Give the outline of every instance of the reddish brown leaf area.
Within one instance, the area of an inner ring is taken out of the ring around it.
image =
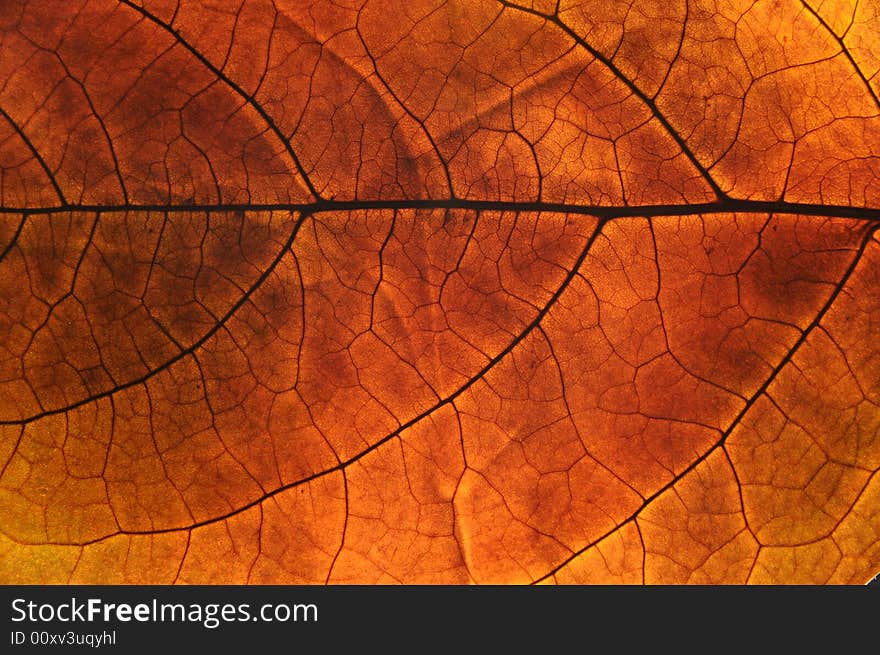
[[[98,0],[69,3],[7,0],[0,7],[0,583],[146,583],[862,583],[880,570],[880,16],[875,2],[769,1],[399,2]]]

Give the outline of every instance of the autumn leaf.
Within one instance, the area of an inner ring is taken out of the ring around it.
[[[0,583],[864,583],[880,570],[880,13],[876,2],[757,1],[413,2],[86,0],[70,3],[7,0],[0,10]]]

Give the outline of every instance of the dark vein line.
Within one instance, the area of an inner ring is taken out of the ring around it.
[[[2,253],[0,253],[0,263],[2,263],[17,243],[22,231],[28,217],[28,214],[23,214],[17,227],[9,242],[4,249]]]
[[[0,114],[5,118],[32,153],[47,176],[59,199],[63,204],[67,204],[67,201],[51,170],[37,149],[25,134],[21,128],[1,106],[0,108]]]
[[[868,230],[849,266],[813,321],[804,329],[799,337],[765,381],[749,399],[742,409],[723,433],[718,441],[679,474],[648,497],[644,501],[630,516],[620,522],[611,529],[574,553],[532,584],[537,584],[553,576],[573,560],[627,524],[631,522],[658,497],[674,487],[682,479],[723,446],[727,439],[792,359],[811,333],[821,322],[834,303],[862,259],[865,250],[873,237],[874,230]]]
[[[313,185],[302,164],[288,140],[263,107],[241,87],[214,65],[202,54],[187,41],[179,31],[129,0],[118,0],[123,4],[129,7],[173,36],[175,40],[215,75],[220,80],[239,95],[250,106],[257,111],[266,124],[281,142],[294,164],[299,174],[312,196],[316,198],[321,198],[321,196]]]
[[[814,10],[805,0],[801,0],[801,3],[806,10],[816,18],[822,26],[835,40],[859,77],[873,100],[875,105],[880,109],[880,100],[871,85],[869,81],[865,76],[846,46],[843,38],[838,36],[817,11]]]
[[[63,406],[47,410],[22,419],[0,421],[0,425],[20,425],[29,423],[48,416],[64,413],[100,399],[114,395],[121,391],[144,383],[159,373],[168,369],[183,358],[192,354],[220,330],[224,328],[229,319],[257,292],[265,281],[274,271],[285,255],[289,253],[300,228],[309,214],[302,214],[298,218],[286,242],[280,249],[275,258],[261,274],[233,305],[214,323],[210,329],[198,339],[159,366],[139,377],[116,385],[112,388],[94,394]]]
[[[386,79],[380,70],[377,58],[371,53],[361,31],[360,22],[364,7],[358,10],[355,31],[377,77],[384,88],[398,105],[418,126],[427,139],[443,168],[446,180],[448,191],[451,196],[455,195],[454,187],[448,164],[444,160],[436,140],[422,120],[400,99],[390,83]]]
[[[699,161],[684,140],[670,124],[668,120],[658,108],[655,101],[647,95],[632,81],[607,57],[597,50],[568,26],[556,15],[547,15],[537,10],[512,4],[506,0],[498,0],[504,7],[539,17],[555,25],[586,50],[597,60],[603,64],[643,103],[649,108],[652,114],[661,124],[666,132],[677,144],[681,151],[688,159],[711,189],[717,198],[722,199],[727,197],[725,193],[711,176],[708,171]]]
[[[297,203],[165,204],[68,204],[46,207],[1,207],[0,214],[48,214],[66,212],[117,213],[138,211],[161,212],[227,212],[292,211],[313,214],[321,212],[395,209],[400,210],[452,210],[532,212],[548,212],[590,215],[605,219],[632,217],[675,216],[724,213],[771,213],[856,219],[880,224],[880,208],[828,204],[738,199],[726,199],[716,202],[685,204],[654,204],[622,206],[536,201],[492,201],[452,198],[443,199],[337,200]]]

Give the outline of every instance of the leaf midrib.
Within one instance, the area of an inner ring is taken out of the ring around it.
[[[93,213],[158,212],[241,212],[288,211],[306,214],[376,210],[467,210],[479,212],[543,212],[588,215],[604,219],[727,213],[785,214],[829,218],[847,218],[880,224],[880,208],[832,204],[797,202],[773,200],[727,199],[722,201],[684,204],[606,205],[540,201],[450,199],[333,200],[303,203],[159,203],[81,204],[73,203],[42,207],[0,207],[0,214],[37,215],[74,212]]]

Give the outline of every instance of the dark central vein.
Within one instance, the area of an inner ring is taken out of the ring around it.
[[[606,219],[631,217],[674,216],[726,213],[740,213],[785,214],[856,219],[872,223],[880,223],[880,208],[828,204],[776,201],[725,199],[715,202],[687,204],[655,204],[619,206],[537,201],[475,200],[453,198],[447,199],[333,200],[304,203],[276,203],[218,204],[214,203],[168,204],[164,203],[144,204],[63,204],[45,207],[0,207],[0,214],[22,214],[41,215],[66,212],[111,213],[140,211],[157,212],[230,212],[293,211],[308,214],[323,212],[379,210],[457,210],[512,212],[547,212],[588,215]]]

